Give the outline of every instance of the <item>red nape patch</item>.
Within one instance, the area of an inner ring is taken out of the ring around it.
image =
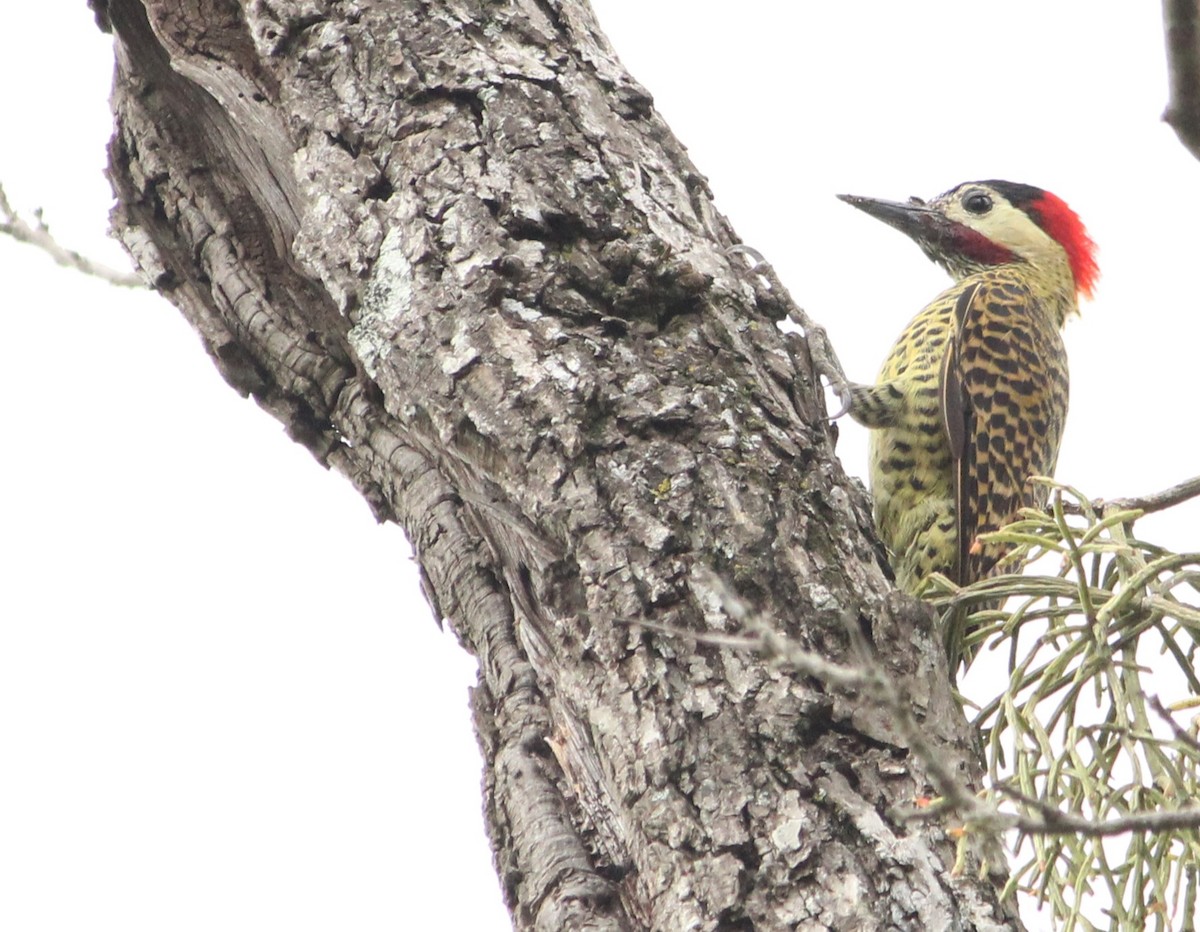
[[[1078,292],[1088,298],[1092,297],[1099,271],[1096,259],[1097,248],[1077,214],[1060,198],[1049,192],[1042,192],[1040,197],[1027,205],[1026,211],[1042,229],[1062,246],[1067,255]]]

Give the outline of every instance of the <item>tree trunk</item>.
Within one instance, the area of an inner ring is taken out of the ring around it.
[[[226,381],[274,414],[319,461],[349,477],[380,519],[400,522],[416,547],[429,601],[481,663],[474,712],[485,759],[487,820],[506,899],[518,929],[998,928],[1016,922],[996,896],[1004,865],[955,867],[956,845],[939,822],[907,822],[897,815],[931,786],[886,709],[773,665],[769,658],[637,625],[640,621],[701,634],[738,633],[722,584],[774,628],[833,661],[852,664],[860,630],[908,698],[930,741],[971,782],[978,778],[972,737],[955,704],[929,613],[892,592],[876,553],[862,492],[844,477],[803,343],[779,331],[780,303],[725,252],[737,240],[647,94],[623,69],[582,0],[407,0],[316,3],[311,0],[91,0],[118,42],[111,171],[118,198],[114,226],[145,274],[192,322]]]

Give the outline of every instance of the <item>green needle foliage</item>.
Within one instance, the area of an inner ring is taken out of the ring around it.
[[[1138,510],[1104,512],[1072,488],[1055,485],[1049,512],[1027,510],[1019,521],[989,538],[1014,545],[1014,562],[1022,565],[1058,555],[1060,567],[1055,575],[1005,575],[959,589],[940,579],[931,600],[946,611],[949,656],[972,657],[987,649],[1006,652],[1008,681],[1003,693],[973,712],[985,750],[991,801],[1018,822],[1014,842],[1017,865],[1009,884],[1047,904],[1063,929],[1196,929],[1200,840],[1194,809],[1200,799],[1200,747],[1194,710],[1200,707],[1197,651],[1200,640],[1200,553],[1173,553],[1134,536]]]

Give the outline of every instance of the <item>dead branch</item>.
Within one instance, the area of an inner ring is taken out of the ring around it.
[[[85,257],[79,253],[61,246],[53,237],[39,215],[35,215],[35,221],[32,225],[19,215],[11,206],[2,185],[0,185],[0,233],[6,234],[16,240],[33,245],[46,253],[58,264],[101,279],[115,286],[133,288],[143,288],[147,285],[141,277],[133,273],[120,271]]]
[[[1130,497],[1111,500],[1098,500],[1094,503],[1099,511],[1108,513],[1125,510],[1137,510],[1148,513],[1164,510],[1200,495],[1200,476],[1197,476],[1157,493],[1139,497]]]
[[[1020,813],[1006,812],[976,796],[950,769],[925,738],[895,682],[864,650],[855,665],[832,663],[776,631],[711,574],[706,574],[706,584],[717,592],[728,617],[741,622],[753,633],[743,636],[690,631],[643,620],[625,620],[627,624],[704,644],[762,652],[801,674],[818,679],[831,688],[857,691],[881,705],[893,718],[914,756],[921,761],[941,798],[929,806],[899,814],[905,818],[925,820],[949,812],[969,823],[999,831],[1015,829],[1029,835],[1075,835],[1087,837],[1106,837],[1135,832],[1166,832],[1200,828],[1200,805],[1170,810],[1142,811],[1103,821],[1061,811],[1049,802],[1031,797],[1001,782],[994,790],[1020,803],[1027,811]],[[1193,743],[1155,699],[1150,702],[1173,726],[1177,736]]]
[[[1089,837],[1108,837],[1133,832],[1149,832],[1158,833],[1200,828],[1200,806],[1188,806],[1170,810],[1142,811],[1111,819],[1098,821],[1084,816],[1063,812],[1050,803],[1026,795],[1002,783],[995,788],[998,792],[1015,800],[1034,811],[1036,815],[1024,814],[1007,816],[1011,826],[1028,834],[1059,835],[1071,834]]]
[[[825,376],[841,405],[840,410],[830,416],[830,420],[837,420],[849,411],[851,402],[850,385],[825,329],[810,318],[806,312],[795,302],[775,271],[758,250],[744,245],[738,245],[727,250],[730,255],[744,255],[754,263],[750,270],[763,277],[771,294],[780,302],[790,320],[800,328],[804,335],[814,367],[819,375]]]

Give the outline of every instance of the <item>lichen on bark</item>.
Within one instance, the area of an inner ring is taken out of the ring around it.
[[[928,778],[882,710],[746,653],[662,632],[727,633],[734,629],[715,578],[784,634],[834,660],[852,662],[851,642],[863,634],[910,697],[932,740],[972,780],[978,769],[926,612],[891,593],[872,538],[862,492],[844,476],[803,342],[777,327],[783,308],[727,250],[737,241],[701,176],[580,2],[349,2],[93,0],[115,34],[118,51],[111,171],[118,198],[113,224],[142,268],[195,326],[224,378],[280,419],[320,462],[347,475],[381,519],[400,522],[415,545],[429,602],[481,664],[473,705],[486,766],[485,805],[498,867],[516,927],[546,929],[988,928],[1013,922],[991,879],[951,873],[956,847],[937,824],[898,820],[901,804],[929,791]]]

